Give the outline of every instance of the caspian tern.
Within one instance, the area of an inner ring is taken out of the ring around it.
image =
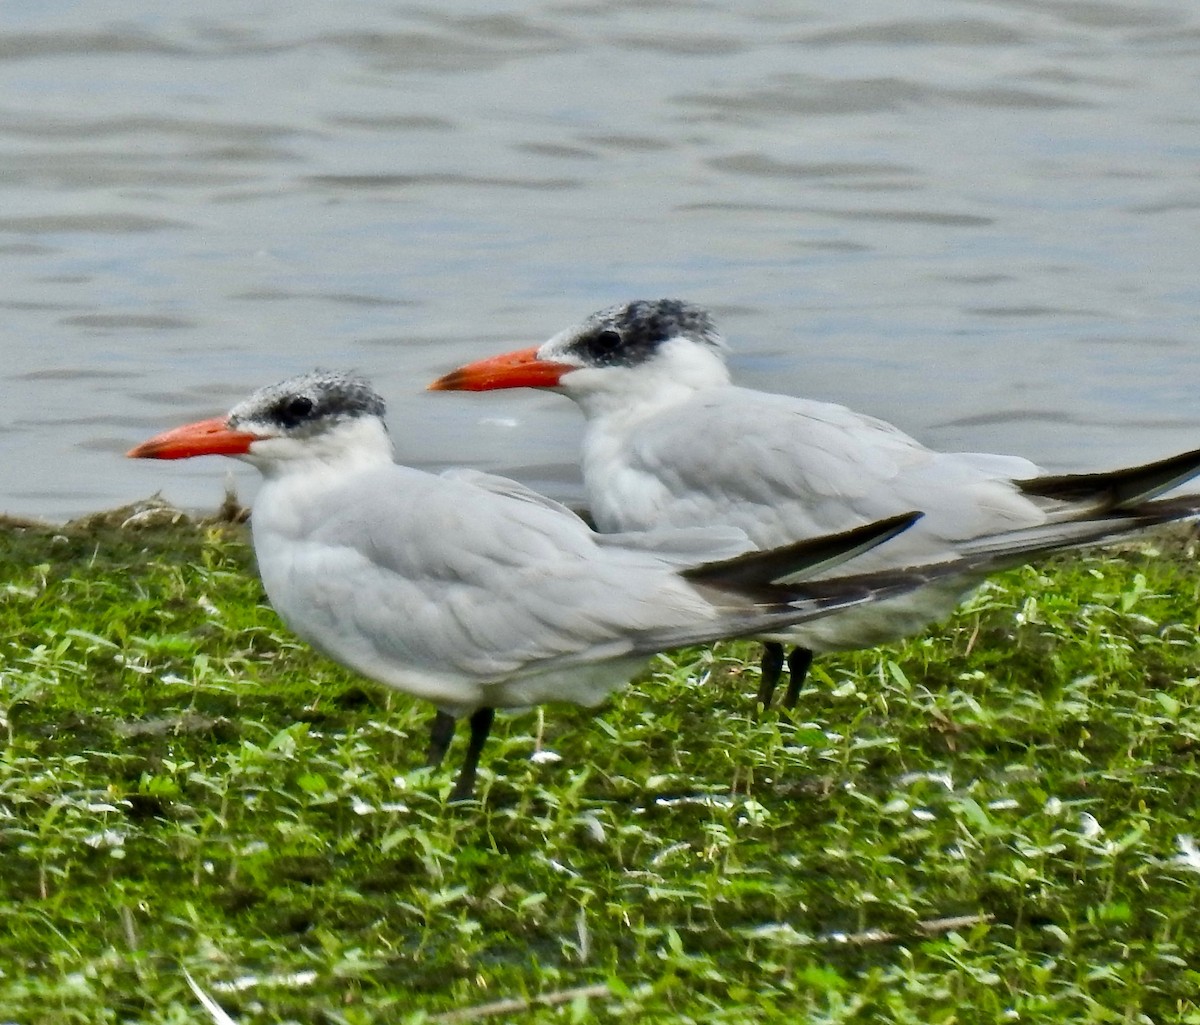
[[[1113,473],[1048,476],[1027,459],[1007,455],[935,452],[887,422],[830,403],[754,390],[733,385],[726,363],[726,345],[708,312],[692,304],[668,299],[606,307],[540,345],[471,363],[430,384],[432,390],[486,390],[527,386],[555,390],[576,401],[587,421],[581,460],[589,512],[602,532],[725,523],[743,529],[760,548],[855,526],[914,507],[927,514],[912,531],[855,561],[863,572],[932,562],[971,552],[984,537],[1038,527],[1049,543],[1061,524],[1063,546],[1079,544],[1077,525],[1129,511],[1200,472],[1200,450]],[[980,579],[941,577],[930,587],[768,637],[758,701],[768,707],[782,671],[784,640],[797,645],[788,660],[791,676],[785,706],[794,707],[813,653],[862,648],[906,636],[947,615]],[[1179,518],[1197,514],[1199,500],[1144,511],[1152,517]]]
[[[795,581],[890,539],[920,516],[907,511],[861,530],[761,552],[737,529],[663,529],[636,535],[598,535],[571,511],[515,482],[468,469],[435,475],[395,464],[381,397],[365,382],[353,376],[318,371],[261,389],[223,416],[167,431],[132,449],[131,458],[179,459],[208,454],[230,455],[254,465],[264,477],[251,516],[253,544],[263,584],[274,608],[291,629],[329,657],[365,676],[434,703],[438,709],[428,759],[438,765],[452,740],[457,717],[470,717],[470,745],[452,797],[470,796],[480,753],[497,709],[559,701],[591,706],[628,681],[656,652],[671,647],[769,631],[906,590],[921,581],[914,573],[828,580],[816,585]]]

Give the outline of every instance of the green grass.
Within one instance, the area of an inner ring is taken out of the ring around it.
[[[1200,859],[1181,856],[1200,824],[1200,581],[1190,540],[1162,539],[1155,548],[1074,558],[997,577],[949,624],[902,646],[818,660],[795,722],[749,714],[758,679],[752,644],[677,652],[597,712],[557,707],[501,719],[485,753],[478,805],[446,805],[461,739],[441,773],[420,769],[431,709],[343,672],[292,638],[266,605],[238,528],[156,524],[121,530],[102,519],[71,530],[0,530],[0,909],[0,1023],[208,1022],[180,973],[184,967],[241,1022],[418,1022],[499,1000],[548,995],[559,1002],[491,1020],[685,1022],[1200,1022]],[[561,760],[529,758],[539,745]]]

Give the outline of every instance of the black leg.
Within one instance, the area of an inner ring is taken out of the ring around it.
[[[457,721],[454,716],[439,710],[436,714],[430,730],[430,740],[426,762],[427,766],[434,768],[440,766],[447,752],[454,735]]]
[[[774,692],[780,679],[784,662],[784,647],[780,643],[768,641],[764,643],[761,664],[761,680],[756,700],[764,710],[770,707]]]
[[[451,803],[470,799],[473,794],[477,768],[484,744],[490,732],[494,720],[495,708],[484,707],[474,712],[469,719],[470,737],[467,753],[450,797]]]
[[[798,647],[793,649],[788,657],[788,662],[790,677],[787,691],[784,702],[784,708],[793,709],[798,702],[799,694],[807,675],[812,662],[814,653],[809,649]]]

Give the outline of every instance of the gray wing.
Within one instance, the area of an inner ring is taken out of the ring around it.
[[[605,459],[604,448],[585,446],[585,477],[594,514],[603,529],[633,529],[654,524],[727,523],[744,530],[762,548],[836,531],[914,509],[925,510],[925,519],[906,534],[855,563],[864,570],[948,558],[962,539],[1043,523],[1045,512],[1011,483],[1012,476],[1032,476],[1038,469],[1025,459],[982,454],[940,453],[930,450],[890,424],[835,405],[731,387],[704,393],[638,426],[619,447],[620,459]]]
[[[634,638],[673,634],[699,623],[720,621],[721,611],[650,551],[597,542],[585,523],[559,507],[458,480],[392,466],[352,477],[331,501],[316,503],[287,545],[286,557],[275,557],[269,516],[255,512],[255,538],[262,574],[272,601],[293,629],[320,648],[367,674],[402,687],[399,673],[466,674],[481,680],[500,679],[538,663],[583,661],[634,651]]]

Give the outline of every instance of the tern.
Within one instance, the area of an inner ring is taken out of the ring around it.
[[[581,463],[589,512],[600,531],[616,531],[718,524],[740,527],[761,548],[861,525],[915,507],[927,514],[911,531],[855,561],[862,572],[935,562],[972,552],[989,537],[1036,529],[1051,550],[1058,530],[1062,547],[1080,544],[1089,524],[1110,523],[1114,533],[1200,513],[1200,497],[1146,506],[1149,500],[1200,473],[1200,450],[1117,472],[1048,475],[1027,459],[1007,455],[935,451],[885,421],[831,403],[735,386],[726,363],[727,347],[708,311],[682,300],[660,299],[608,307],[538,345],[471,363],[440,378],[429,389],[478,391],[519,387],[556,390],[575,401],[586,419]],[[945,617],[983,577],[940,575],[920,590],[767,636],[758,702],[768,707],[784,667],[784,641],[796,645],[788,659],[790,678],[784,705],[793,708],[814,653],[858,649],[908,636]]]
[[[433,703],[437,708],[428,761],[440,765],[461,716],[470,719],[470,742],[451,799],[472,795],[478,761],[496,710],[557,701],[593,707],[628,680],[656,653],[667,648],[768,632],[898,593],[922,582],[917,572],[845,577],[812,584],[801,579],[855,556],[907,529],[921,514],[909,510],[858,530],[759,552],[740,529],[660,529],[637,534],[599,534],[566,508],[511,480],[463,468],[436,475],[395,464],[382,399],[367,382],[353,375],[317,371],[260,389],[223,416],[169,430],[131,449],[130,458],[180,459],[209,454],[232,456],[256,466],[263,478],[251,514],[252,540],[260,575],[272,605],[291,630],[329,657],[371,679]]]

